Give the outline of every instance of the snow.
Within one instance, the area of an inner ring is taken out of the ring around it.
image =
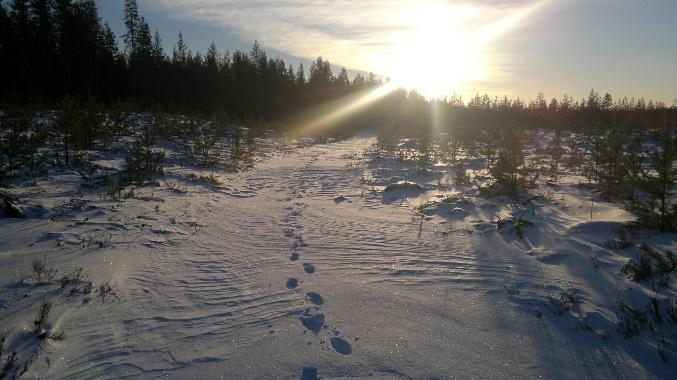
[[[550,189],[542,183],[540,196],[525,205],[503,197],[481,198],[470,184],[453,184],[454,168],[434,164],[422,171],[395,160],[373,155],[374,134],[363,133],[344,140],[316,143],[303,140],[294,148],[274,148],[272,142],[247,171],[216,172],[221,184],[207,184],[197,179],[210,173],[190,166],[168,144],[166,174],[157,186],[135,188],[132,197],[114,201],[102,190],[81,188],[81,176],[72,172],[55,172],[35,185],[10,189],[29,207],[45,211],[23,219],[0,219],[0,317],[7,350],[17,351],[20,363],[33,360],[25,378],[329,378],[352,377],[395,378],[671,378],[676,371],[675,325],[662,321],[663,342],[647,331],[626,340],[617,330],[619,298],[644,309],[653,293],[641,285],[619,275],[621,268],[636,255],[638,243],[647,243],[659,250],[677,250],[675,235],[634,231],[632,248],[612,249],[606,245],[633,217],[618,204],[594,201],[581,176],[565,175]],[[43,298],[54,303],[47,326],[67,335],[61,343],[36,338],[32,323]],[[53,281],[27,279],[35,257],[59,271]],[[58,279],[80,267],[92,289],[62,286]],[[124,159],[115,154],[97,157],[106,168],[120,168]],[[534,224],[523,228],[523,240],[510,231],[519,216]],[[657,290],[662,303],[675,298],[674,289]],[[498,229],[495,222],[497,215],[515,219]],[[566,304],[568,309],[558,316],[555,304]],[[480,173],[480,160],[467,169]],[[659,347],[669,357],[665,364],[658,353]]]

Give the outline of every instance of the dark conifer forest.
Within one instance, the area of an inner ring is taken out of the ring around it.
[[[58,104],[66,96],[108,105],[125,103],[146,109],[160,109],[203,114],[219,109],[241,118],[274,120],[312,105],[378,84],[374,76],[358,75],[350,80],[345,69],[336,75],[332,73],[329,62],[320,57],[307,69],[286,64],[281,58],[271,57],[255,41],[250,51],[219,51],[213,42],[207,52],[193,52],[184,42],[180,32],[172,52],[163,51],[161,36],[149,26],[133,0],[124,2],[124,22],[127,32],[122,36],[115,36],[108,24],[100,20],[94,0],[16,0],[0,8],[0,60],[2,64],[0,88],[5,99],[48,105]],[[122,38],[123,44],[118,46],[118,37]]]
[[[102,21],[93,0],[13,0],[3,2],[0,8],[0,92],[5,103],[57,108],[67,95],[79,102],[93,102],[107,107],[122,105],[129,109],[160,110],[209,116],[214,111],[224,112],[239,120],[255,120],[280,121],[317,106],[384,83],[388,80],[371,74],[356,74],[351,78],[345,69],[333,74],[328,58],[319,57],[306,69],[301,62],[296,68],[277,57],[270,57],[256,41],[249,51],[232,50],[212,44],[206,52],[192,51],[181,36],[161,36],[140,14],[135,0],[124,0],[124,35],[116,36],[107,23]],[[529,126],[566,126],[593,127],[615,124],[620,127],[643,128],[655,125],[666,113],[671,124],[675,114],[675,106],[634,97],[617,98],[591,90],[584,99],[575,99],[568,93],[548,100],[542,93],[530,101],[478,94],[470,99],[452,97],[435,101],[443,112],[442,125],[455,126],[489,127],[514,123]],[[393,121],[393,109],[406,113],[396,118],[398,130],[421,130],[432,123],[427,110],[430,102],[414,92],[402,89],[393,92],[362,113],[361,121],[377,122],[382,126]],[[176,38],[172,52],[163,50],[162,38]]]

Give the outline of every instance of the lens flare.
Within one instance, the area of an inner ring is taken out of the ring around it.
[[[386,83],[340,99],[320,106],[314,109],[307,111],[300,115],[296,115],[293,119],[285,121],[286,124],[295,126],[292,130],[294,134],[303,135],[325,131],[344,119],[352,115],[395,90],[397,86],[391,82]]]
[[[428,98],[440,98],[455,92],[460,92],[464,82],[482,80],[491,76],[492,71],[487,62],[486,45],[518,26],[526,18],[542,8],[549,0],[540,0],[512,11],[506,16],[494,22],[473,28],[467,26],[481,18],[481,8],[452,6],[435,3],[420,6],[412,9],[406,8],[402,10],[401,22],[411,28],[397,35],[397,42],[392,53],[381,65],[384,71],[398,86],[416,90]]]

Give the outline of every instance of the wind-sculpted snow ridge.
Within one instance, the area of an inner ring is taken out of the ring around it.
[[[120,199],[112,199],[104,189],[82,190],[76,173],[57,172],[34,188],[10,189],[27,204],[44,206],[46,214],[23,219],[0,219],[0,317],[6,352],[17,351],[19,368],[31,360],[25,378],[350,378],[670,378],[676,372],[675,327],[664,300],[674,296],[674,288],[656,288],[662,321],[650,313],[652,290],[622,274],[633,270],[626,266],[638,247],[614,248],[631,240],[650,244],[660,251],[677,248],[674,234],[637,234],[631,239],[620,232],[631,217],[615,203],[590,203],[589,192],[575,176],[563,177],[551,193],[543,183],[543,195],[523,203],[500,197],[480,197],[471,183],[453,184],[454,168],[432,163],[425,167],[377,154],[372,134],[362,134],[346,139],[270,152],[243,172],[217,172],[219,184],[207,184],[194,180],[204,173],[175,161],[157,185],[137,188]],[[39,340],[33,331],[37,310],[43,299],[53,303],[47,322],[50,331],[64,331],[63,341]],[[34,269],[36,259],[46,266],[38,277]]]

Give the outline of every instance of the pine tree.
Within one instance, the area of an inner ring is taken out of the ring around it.
[[[499,194],[504,194],[518,199],[520,194],[526,187],[521,174],[522,168],[524,163],[523,142],[524,137],[521,131],[513,127],[504,132],[504,142],[499,153],[497,163],[489,170],[496,181],[494,187]]]
[[[10,7],[10,14],[12,21],[12,34],[14,41],[10,46],[12,49],[12,55],[11,59],[13,64],[12,69],[13,74],[17,83],[17,87],[26,87],[30,82],[30,67],[31,63],[29,47],[32,45],[32,28],[29,15],[28,0],[12,0]]]
[[[78,111],[78,107],[74,99],[66,95],[62,102],[61,108],[56,125],[58,134],[61,136],[63,151],[65,159],[65,164],[69,166],[70,160],[70,156],[74,153],[77,142],[80,137],[80,127],[82,123],[82,117]]]
[[[199,133],[195,138],[192,145],[192,151],[194,155],[201,158],[203,167],[209,167],[212,163],[212,159],[213,151],[217,141],[217,137],[213,130],[206,128],[202,128]]]
[[[54,11],[54,24],[56,31],[56,37],[58,49],[58,61],[61,67],[62,73],[59,79],[60,86],[63,93],[67,93],[72,92],[73,88],[74,58],[77,48],[74,41],[75,37],[73,6],[71,0],[55,0]]]
[[[216,73],[218,68],[217,63],[219,59],[218,53],[215,42],[212,41],[208,49],[206,57],[206,68],[209,73]]]
[[[76,88],[79,93],[89,98],[96,92],[99,86],[98,65],[98,56],[101,50],[100,45],[101,26],[97,8],[94,0],[80,0],[74,4],[74,12],[77,29],[75,44],[78,48],[76,51],[77,74],[79,74],[76,84]]]
[[[662,231],[673,230],[677,225],[677,204],[672,204],[672,195],[674,180],[677,175],[674,164],[677,157],[677,151],[675,147],[675,140],[672,135],[672,130],[664,125],[661,132],[660,147],[648,154],[650,169],[645,168],[640,161],[630,165],[632,175],[640,193],[639,196],[633,197],[628,203],[628,209],[639,212],[641,221],[652,223],[651,215],[658,215],[657,222]]]
[[[498,149],[498,143],[499,137],[494,129],[480,131],[480,151],[482,155],[485,159],[487,169],[491,170],[497,155]]]
[[[117,56],[118,52],[118,46],[116,42],[116,37],[114,33],[107,22],[105,22],[103,28],[102,40],[104,51],[108,53],[112,57]]]
[[[308,82],[310,86],[320,88],[322,87],[325,88],[329,86],[333,80],[333,75],[330,67],[330,63],[324,59],[320,56],[311,64],[309,78]]]
[[[42,83],[51,93],[52,82],[53,62],[55,58],[56,45],[54,39],[53,21],[51,13],[51,0],[31,0],[30,4],[31,16],[31,26],[33,30],[33,36],[32,38],[34,42],[33,57],[35,67],[32,71],[36,74],[36,79],[38,83]]]
[[[0,62],[10,62],[10,48],[9,44],[12,42],[13,38],[11,31],[11,20],[7,14],[6,10],[0,2]],[[11,65],[7,64],[0,74],[0,88],[6,89],[9,88],[8,77],[12,74],[9,72],[13,69]]]
[[[95,141],[100,134],[99,132],[103,121],[103,116],[99,104],[90,98],[85,107],[80,120],[82,124],[84,136],[84,146],[89,150],[93,150]]]
[[[260,75],[266,72],[268,68],[267,66],[268,62],[266,54],[261,48],[257,40],[255,40],[252,48],[249,53],[249,57],[251,61],[255,66],[256,72]]]
[[[30,31],[31,26],[29,8],[28,0],[13,0],[10,7],[11,17],[14,23],[15,32],[24,34],[17,37],[21,38],[26,38],[31,34]]]
[[[363,75],[359,73],[357,73],[353,79],[352,83],[351,84],[352,88],[357,90],[362,89],[365,87],[366,83],[365,79]]]
[[[613,127],[610,129],[602,132],[593,138],[592,160],[595,164],[594,172],[600,185],[604,191],[607,200],[611,201],[612,198],[617,197],[623,193],[624,178],[626,173],[626,169],[624,157],[624,149],[623,138],[620,132],[617,128]]]
[[[335,80],[335,83],[342,89],[346,89],[350,86],[350,82],[346,68],[344,67],[337,76]]]
[[[557,181],[559,170],[559,166],[560,160],[563,154],[563,149],[561,143],[561,130],[557,129],[554,132],[553,138],[548,146],[548,150],[550,154],[551,158],[551,175],[555,181]]]
[[[154,49],[152,38],[149,26],[145,21],[144,17],[141,16],[138,23],[138,32],[136,40],[136,50],[134,50],[134,55],[141,61],[145,64],[147,64],[152,60]]]
[[[150,181],[159,176],[164,175],[164,168],[163,164],[164,158],[164,152],[155,152],[152,148],[155,138],[158,119],[153,122],[146,124],[143,135],[134,142],[130,148],[129,154],[126,158],[127,167],[127,171],[132,181]]]
[[[4,182],[6,177],[11,177],[14,172],[21,168],[23,164],[22,156],[22,143],[30,126],[31,118],[29,112],[21,107],[16,101],[11,103],[3,105],[3,112],[0,116],[0,154],[7,157],[7,162],[0,161],[0,183]]]

